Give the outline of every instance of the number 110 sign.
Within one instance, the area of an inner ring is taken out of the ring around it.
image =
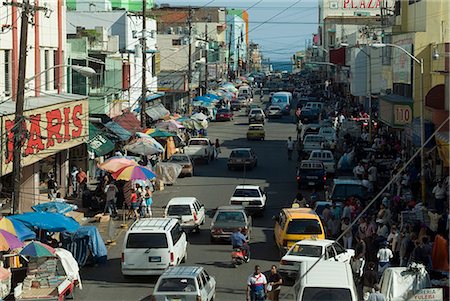
[[[406,105],[395,105],[393,106],[394,112],[394,124],[397,125],[401,125],[410,124],[412,121],[413,116],[412,115],[412,109],[410,106]]]

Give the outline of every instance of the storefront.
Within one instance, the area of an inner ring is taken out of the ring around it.
[[[70,169],[74,166],[85,169],[87,165],[87,157],[86,142],[88,135],[88,102],[85,96],[66,94],[59,94],[52,96],[30,97],[25,100],[25,128],[21,157],[22,176],[20,207],[21,212],[31,210],[31,206],[47,200],[47,181],[50,176],[55,178],[59,191],[63,196],[69,194]],[[11,101],[3,104],[0,114],[1,136],[0,153],[0,181],[3,185],[2,197],[6,197],[12,193],[12,167],[14,144],[14,136],[12,131],[15,115],[15,103]]]

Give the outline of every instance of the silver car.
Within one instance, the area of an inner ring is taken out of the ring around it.
[[[153,301],[179,300],[188,301],[196,301],[200,300],[205,301],[211,301],[215,299],[216,287],[216,282],[215,278],[209,275],[203,267],[193,266],[179,266],[168,268],[159,278],[155,286],[151,299]]]

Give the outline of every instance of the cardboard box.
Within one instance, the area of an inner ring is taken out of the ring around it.
[[[96,215],[95,214],[94,218],[96,221],[97,222],[103,223],[105,222],[109,222],[109,221],[111,217],[109,214],[105,214],[105,215],[101,213]]]

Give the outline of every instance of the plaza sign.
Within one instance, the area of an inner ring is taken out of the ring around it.
[[[379,14],[379,11],[383,5],[383,1],[385,2],[384,7],[386,8],[393,9],[395,4],[394,0],[342,0],[325,0],[323,6],[324,10],[330,9],[330,12],[324,12],[324,16],[334,15],[337,12],[331,12],[334,10],[340,10],[346,15],[353,15],[354,12],[369,11],[373,14],[377,11],[376,14]]]
[[[88,118],[89,112],[87,99],[78,101],[65,102],[25,111],[24,114],[25,120],[23,124],[22,153],[21,165],[26,166],[30,165],[44,158],[83,143],[87,140],[88,132]],[[2,176],[12,171],[12,165],[14,145],[14,135],[13,131],[15,114],[1,116],[1,126],[3,135],[1,137],[1,155],[0,160]]]

